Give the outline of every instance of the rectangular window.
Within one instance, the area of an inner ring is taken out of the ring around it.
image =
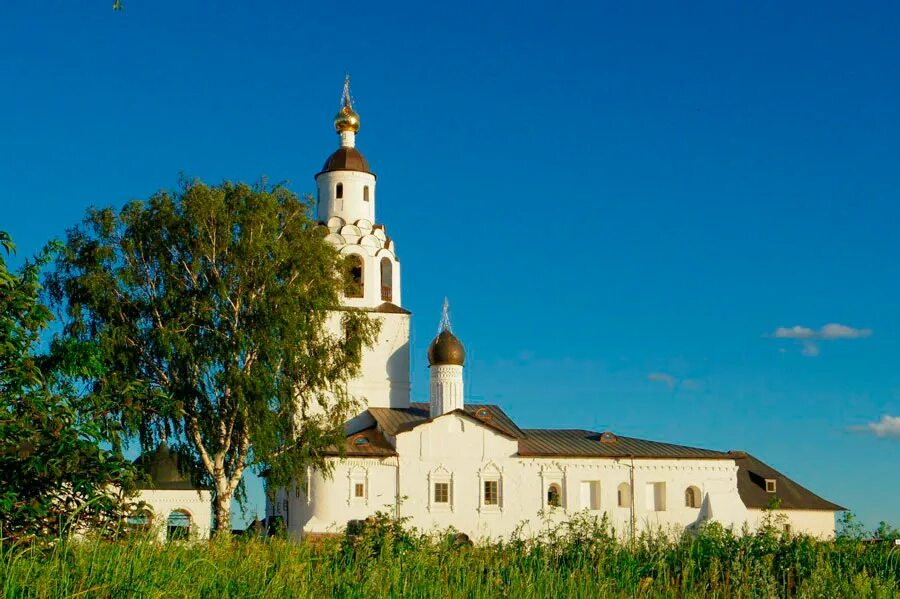
[[[646,488],[646,492],[647,508],[652,511],[666,511],[666,486],[664,482],[656,482],[654,483],[647,483]]]
[[[582,481],[580,486],[581,506],[582,509],[599,510],[601,505],[600,500],[600,481]]]
[[[499,505],[499,481],[495,480],[484,481],[484,505],[493,506]]]
[[[354,496],[357,498],[365,498],[365,487],[364,483],[358,482],[354,484]]]
[[[448,482],[438,482],[434,484],[434,502],[437,503],[444,504],[449,503],[450,491],[450,486]]]
[[[776,491],[776,480],[774,479],[767,479],[765,480],[766,486],[766,491],[769,493],[775,493]]]

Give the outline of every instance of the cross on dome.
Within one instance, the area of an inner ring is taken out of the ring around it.
[[[442,310],[442,314],[441,321],[439,326],[438,333],[439,334],[444,331],[450,331],[451,327],[449,307],[449,301],[447,297],[445,297]]]
[[[348,132],[355,134],[359,130],[360,122],[359,115],[353,110],[351,93],[350,92],[350,75],[346,74],[342,92],[341,107],[334,120],[334,126],[339,135]]]

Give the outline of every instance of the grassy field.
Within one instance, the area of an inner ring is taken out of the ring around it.
[[[48,545],[2,547],[0,579],[5,597],[225,597],[378,597],[382,596],[451,597],[892,597],[900,595],[900,549],[886,544],[868,544],[849,538],[828,542],[780,535],[773,529],[738,537],[713,524],[694,536],[675,542],[648,535],[627,546],[615,541],[605,524],[581,520],[549,532],[538,540],[515,539],[504,544],[472,546],[458,544],[449,536],[427,536],[411,533],[385,519],[353,538],[340,538],[312,544],[275,539],[161,544],[138,538],[121,541],[86,540]]]

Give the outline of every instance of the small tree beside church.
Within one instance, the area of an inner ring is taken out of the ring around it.
[[[92,381],[93,393],[120,401],[122,421],[148,451],[162,439],[193,458],[197,478],[213,489],[216,530],[230,531],[231,498],[242,499],[246,468],[266,469],[274,485],[283,485],[302,474],[307,465],[328,469],[322,450],[343,440],[343,422],[354,413],[354,400],[345,393],[345,382],[358,372],[362,350],[373,342],[378,324],[359,311],[340,311],[341,334],[331,333],[328,324],[341,300],[340,258],[309,217],[310,204],[281,186],[231,184],[209,186],[193,181],[174,193],[160,192],[146,201],[133,201],[120,210],[90,210],[82,224],[69,232],[64,251],[47,283],[55,302],[66,311],[65,332],[69,339],[96,344],[106,371]]]
[[[128,494],[133,488],[135,472],[116,446],[117,423],[108,417],[114,409],[100,398],[77,393],[73,383],[94,370],[99,364],[92,359],[91,347],[73,343],[54,343],[50,354],[40,353],[40,343],[52,320],[52,313],[40,300],[40,270],[50,258],[52,247],[36,260],[28,261],[18,273],[8,270],[4,254],[0,254],[0,538],[18,540],[39,536],[58,538],[72,531],[89,529],[99,533],[116,533],[129,508]],[[5,252],[13,252],[13,245],[8,235],[0,231],[0,247]]]

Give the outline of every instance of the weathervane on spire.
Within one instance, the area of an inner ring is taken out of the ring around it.
[[[451,330],[450,316],[449,307],[449,301],[447,297],[445,297],[443,305],[442,316],[440,324],[438,333]]]

